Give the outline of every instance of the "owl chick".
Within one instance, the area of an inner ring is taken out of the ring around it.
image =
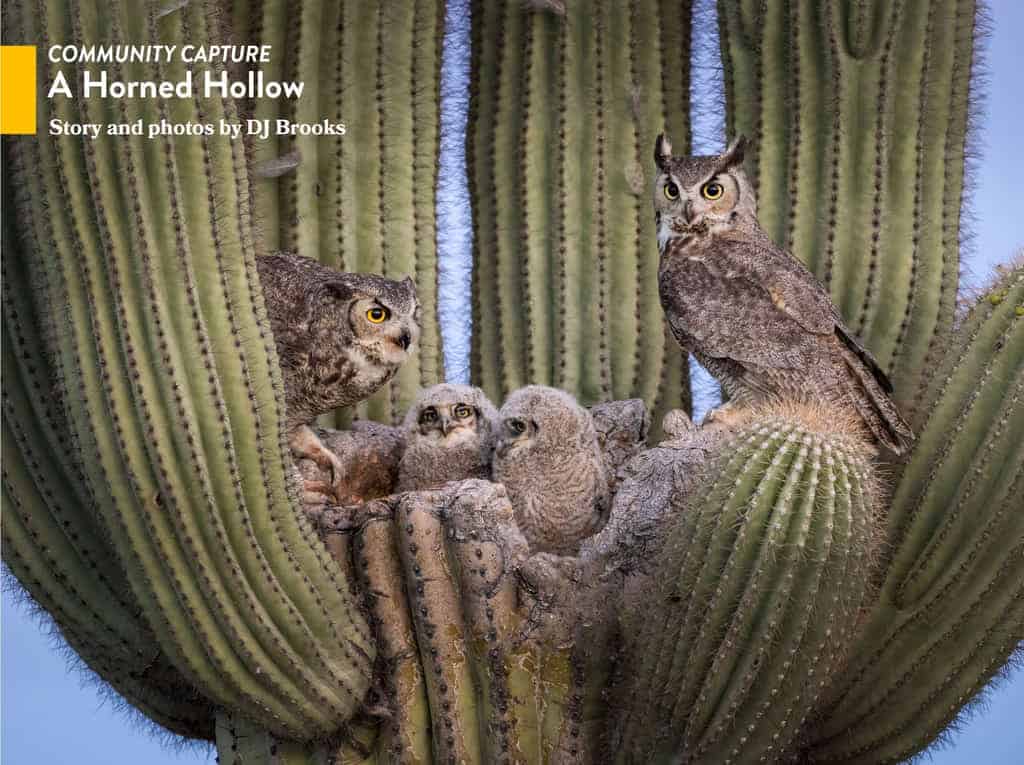
[[[493,479],[505,485],[517,522],[532,551],[571,555],[577,552],[582,541],[600,530],[607,517],[608,499],[608,481],[591,414],[565,392],[541,386],[529,386],[512,393],[499,412],[502,423],[494,458]]]
[[[333,484],[341,479],[341,467],[336,456],[324,446],[309,425],[317,416],[366,399],[394,376],[401,364],[412,354],[420,332],[420,311],[415,285],[408,277],[401,282],[370,274],[340,273],[306,257],[285,253],[257,258],[257,266],[284,381],[286,412],[285,426],[294,456],[310,458],[334,475]]]
[[[727,407],[777,399],[827,400],[856,413],[868,434],[896,454],[904,454],[914,436],[891,398],[892,385],[873,357],[846,328],[826,289],[799,260],[774,244],[757,222],[755,193],[741,166],[746,139],[736,139],[721,156],[673,157],[668,139],[659,135],[655,149],[657,169],[654,203],[660,253],[659,286],[661,302],[675,337],[684,350],[692,353],[719,381],[731,399]]]
[[[439,486],[451,481],[475,478],[489,479],[491,462],[498,422],[498,412],[480,389],[463,385],[439,384],[422,391],[406,416],[404,423],[406,446],[399,468],[398,491],[420,490]]]

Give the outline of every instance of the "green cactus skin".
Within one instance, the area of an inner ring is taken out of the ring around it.
[[[897,763],[925,749],[1006,663],[1024,642],[1024,516],[1019,509],[1024,483],[1024,341],[1024,266],[1009,270],[985,292],[961,324],[927,391],[928,410],[919,445],[897,480],[888,522],[889,559],[879,599],[871,611],[863,636],[853,647],[850,663],[838,677],[820,722],[813,728],[809,753],[812,761],[854,763]]]
[[[374,647],[366,625],[322,546],[309,545],[310,530],[295,516],[286,479],[285,449],[278,426],[282,390],[271,338],[260,326],[265,315],[256,275],[247,183],[241,146],[219,136],[196,138],[101,137],[94,141],[40,136],[6,144],[27,157],[11,164],[11,184],[20,197],[13,269],[30,276],[48,351],[41,377],[56,382],[64,438],[57,442],[32,422],[33,407],[11,407],[10,442],[25,454],[51,455],[47,481],[87,502],[60,504],[37,479],[34,497],[21,474],[4,480],[12,501],[48,509],[55,522],[73,511],[107,544],[101,554],[115,564],[130,591],[130,602],[145,622],[126,649],[152,651],[154,641],[177,674],[212,703],[239,712],[273,732],[301,739],[333,731],[356,710],[368,685]],[[166,14],[141,13],[135,4],[22,3],[8,11],[26,41],[70,40],[85,44],[150,41],[176,44],[220,36],[215,4],[192,3]],[[158,122],[211,122],[236,116],[233,103],[197,99],[148,100],[46,99],[39,90],[40,125],[54,115],[75,122]],[[69,612],[68,636],[81,644],[116,618],[118,598],[90,600],[91,609],[111,609],[105,617]],[[178,79],[185,73],[179,63],[110,67],[114,79]],[[74,66],[42,63],[40,89],[62,68],[73,83],[79,79]],[[22,582],[43,603],[61,594],[30,582]],[[32,550],[21,545],[16,553],[30,564]],[[117,659],[106,655],[92,664],[98,668]]]
[[[755,140],[747,165],[759,189],[759,219],[773,240],[788,248],[828,284],[843,316],[893,378],[899,403],[914,421],[924,414],[916,401],[954,320],[959,264],[959,230],[977,25],[976,0],[752,3],[744,0],[719,0],[720,35],[728,107],[726,124],[730,135],[744,133]]]
[[[778,761],[791,753],[796,735],[842,659],[866,597],[878,533],[878,505],[867,448],[855,439],[808,427],[792,417],[774,416],[749,424],[716,448],[708,477],[696,485],[686,513],[672,520],[656,568],[654,594],[631,605],[626,621],[626,714],[618,731],[617,760],[623,762],[731,762]]]
[[[599,629],[582,626],[571,608],[563,611],[523,588],[515,572],[528,558],[528,546],[514,525],[513,512],[503,487],[483,481],[465,481],[434,491],[416,492],[325,512],[317,520],[339,562],[357,571],[380,650],[383,681],[371,707],[382,711],[380,722],[344,731],[344,741],[334,750],[341,763],[481,763],[596,762],[608,709],[604,693],[609,685],[610,657]]]
[[[444,20],[443,0],[362,2],[309,0],[234,0],[232,13],[235,32],[247,42],[273,45],[272,63],[260,66],[267,78],[303,81],[306,89],[298,101],[262,99],[249,106],[255,119],[346,123],[344,136],[277,136],[252,143],[250,155],[255,173],[252,190],[257,220],[266,250],[289,249],[341,270],[379,273],[396,279],[408,274],[415,279],[422,310],[422,331],[418,352],[404,363],[395,379],[355,409],[360,416],[390,422],[398,422],[420,389],[444,379],[441,339],[437,315],[436,198],[440,133],[440,73]],[[261,169],[283,157],[297,161],[296,167],[275,177],[261,176]]]
[[[686,360],[667,332],[657,292],[657,251],[649,200],[648,157],[656,134],[667,125],[684,150],[689,144],[690,2],[566,3],[565,16],[555,10],[532,10],[525,4],[480,0],[473,5],[472,83],[467,148],[474,223],[472,378],[496,401],[527,383],[554,385],[574,393],[583,403],[641,396],[660,413],[690,403]]]

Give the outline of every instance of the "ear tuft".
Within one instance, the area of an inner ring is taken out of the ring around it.
[[[722,156],[725,166],[730,166],[740,164],[743,162],[746,149],[749,143],[748,139],[743,135],[738,135],[730,144]]]
[[[339,280],[331,280],[323,283],[323,289],[328,296],[339,301],[346,302],[353,297],[353,292],[350,286]]]
[[[654,154],[654,158],[658,167],[663,169],[666,161],[672,156],[672,148],[671,143],[666,134],[662,133],[657,136]]]

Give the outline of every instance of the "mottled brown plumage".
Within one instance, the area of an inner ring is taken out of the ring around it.
[[[398,491],[419,490],[436,487],[452,481],[471,479],[490,479],[491,461],[498,428],[498,412],[480,388],[444,383],[422,390],[406,416],[403,427],[406,445],[399,469]]]
[[[565,392],[541,386],[528,386],[513,393],[500,410],[502,426],[494,458],[493,470],[494,480],[503,484],[508,491],[518,525],[533,552],[548,552],[564,555],[575,554],[583,540],[599,531],[606,521],[609,502],[609,482],[596,431],[590,413]]]
[[[365,400],[395,375],[402,362],[413,352],[420,333],[418,300],[413,280],[394,281],[378,275],[337,272],[313,260],[288,252],[257,258],[257,266],[284,380],[286,411],[286,427],[292,449],[297,456],[308,457],[337,472],[336,460],[308,426],[317,416]]]
[[[711,157],[672,157],[668,140],[660,136],[654,153],[658,169],[654,195],[660,253],[659,287],[662,304],[676,340],[715,376],[729,395],[731,405],[744,405],[778,399],[803,399],[832,402],[856,412],[868,433],[893,452],[902,455],[914,438],[891,397],[892,385],[869,352],[849,333],[823,285],[794,256],[775,245],[757,222],[755,193],[742,168],[744,140],[735,141],[723,155]]]

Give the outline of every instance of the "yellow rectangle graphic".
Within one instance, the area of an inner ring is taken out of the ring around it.
[[[36,46],[0,46],[0,134],[36,134],[36,77],[37,69]]]

